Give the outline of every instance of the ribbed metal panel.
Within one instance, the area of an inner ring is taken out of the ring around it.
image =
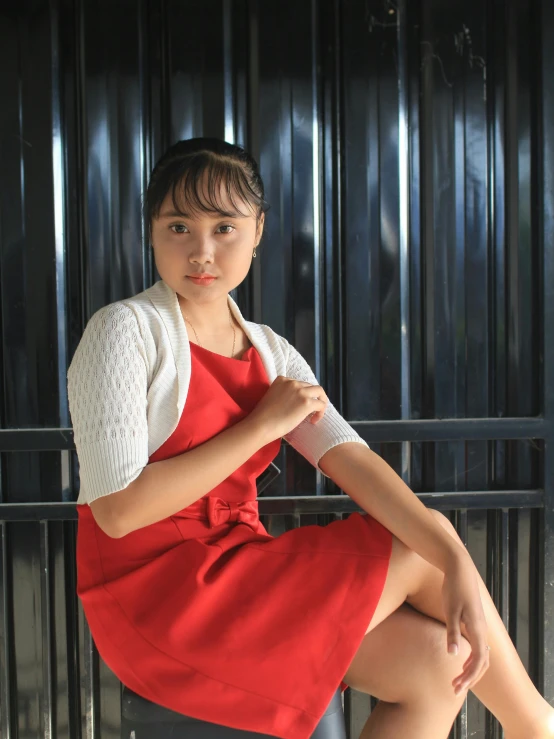
[[[13,0],[0,4],[0,71],[3,105],[0,117],[0,280],[2,401],[0,414],[0,732],[2,739],[119,737],[120,684],[97,654],[75,593],[75,509],[79,478],[66,395],[66,369],[90,315],[104,304],[139,292],[157,279],[140,206],[152,165],[170,142],[193,135],[216,135],[248,146],[259,160],[271,206],[264,238],[249,278],[233,294],[247,318],[273,326],[305,355],[337,408],[427,504],[448,511],[489,586],[527,670],[550,701],[554,701],[554,631],[545,627],[554,618],[554,158],[554,6],[547,0],[450,0],[447,13],[441,0],[279,0],[116,0]],[[291,526],[328,522],[357,508],[353,502],[286,445],[259,489],[264,522],[275,535]],[[495,721],[470,696],[452,735],[500,737]],[[350,737],[357,737],[372,707],[369,697],[347,690],[345,704]]]

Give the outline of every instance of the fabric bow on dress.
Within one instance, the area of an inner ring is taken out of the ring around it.
[[[211,527],[217,526],[224,523],[231,522],[243,523],[249,526],[256,532],[258,528],[258,506],[257,501],[253,501],[231,502],[221,498],[217,497],[208,496],[206,510],[209,522]]]

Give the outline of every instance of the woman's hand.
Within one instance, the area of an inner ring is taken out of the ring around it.
[[[309,417],[309,423],[316,424],[323,417],[329,401],[325,392],[321,386],[282,376],[277,376],[262,398],[248,416],[248,421],[257,424],[262,434],[268,439],[267,443],[284,436]]]
[[[473,687],[481,678],[489,666],[489,652],[487,648],[487,626],[474,567],[468,555],[460,555],[445,572],[442,594],[447,633],[447,648],[450,653],[457,653],[461,636],[461,624],[465,625],[465,635],[471,646],[471,654],[464,664],[462,673],[452,681],[456,693]]]

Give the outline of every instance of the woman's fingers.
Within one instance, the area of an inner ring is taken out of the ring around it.
[[[472,648],[473,663],[469,666],[472,671],[471,684],[475,684],[482,674],[489,667],[489,651],[487,648],[487,625],[483,614],[474,613],[468,620],[466,628]]]
[[[449,654],[457,655],[459,651],[459,646],[461,638],[461,623],[460,614],[453,609],[446,617],[447,639],[447,650]],[[466,674],[467,669],[466,666],[471,659],[471,656],[463,666],[463,672],[454,679],[453,684],[456,693],[459,692],[457,686],[463,679]]]
[[[472,651],[470,656],[463,666],[463,672],[453,680],[453,684],[456,693],[470,689],[480,680],[489,665],[489,653],[486,646],[486,637],[487,631],[485,621],[476,614],[464,621],[466,628],[467,635]]]
[[[487,634],[487,626],[473,566],[467,560],[457,559],[445,574],[442,591],[447,635],[448,652],[457,654],[461,636],[461,626],[465,625],[465,635],[471,647],[471,654],[462,667],[462,672],[452,682],[456,693],[466,690],[478,681],[488,665]]]
[[[470,690],[479,682],[488,669],[489,665],[489,661],[488,654],[481,662],[472,656],[470,659],[470,664],[467,669],[461,676],[453,681],[453,685],[457,693],[463,690]],[[470,671],[472,667],[474,669]]]
[[[447,649],[448,653],[456,655],[459,651],[459,646],[461,637],[460,620],[460,615],[457,611],[453,611],[446,616],[447,638]]]
[[[481,672],[474,681],[473,683],[468,686],[468,689],[472,689],[481,679],[488,669],[489,668],[490,658],[488,658],[486,663],[483,668]]]

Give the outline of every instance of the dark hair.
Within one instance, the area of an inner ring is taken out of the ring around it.
[[[241,147],[216,138],[199,137],[180,141],[171,146],[160,158],[152,171],[144,202],[144,215],[150,228],[153,218],[158,217],[165,196],[171,191],[175,209],[185,217],[201,212],[219,213],[227,217],[246,214],[240,208],[240,204],[247,204],[258,220],[269,208],[264,198],[264,187],[256,160]],[[222,183],[235,211],[229,211],[224,208],[220,197]],[[178,190],[183,197],[180,202],[188,204],[186,213],[180,206],[176,196]],[[207,186],[205,192],[201,185],[204,173],[207,173]]]

